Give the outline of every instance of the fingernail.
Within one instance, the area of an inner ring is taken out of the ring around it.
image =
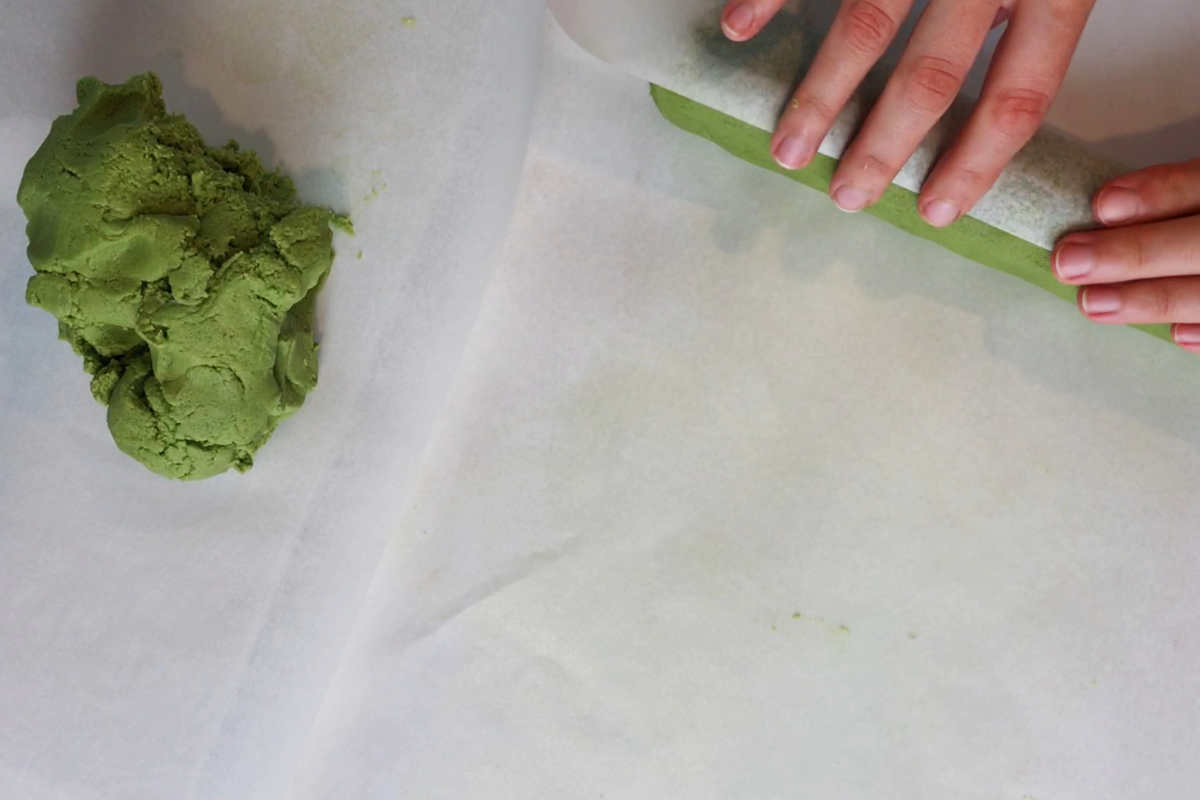
[[[926,204],[923,211],[923,215],[927,222],[935,227],[945,227],[956,221],[959,215],[958,209],[948,201],[942,200],[935,200]]]
[[[1174,340],[1177,344],[1187,346],[1195,346],[1200,345],[1200,325],[1176,324],[1172,332]]]
[[[1055,270],[1059,278],[1066,280],[1074,280],[1084,277],[1093,271],[1096,265],[1096,251],[1091,245],[1072,243],[1061,245],[1055,256]]]
[[[733,7],[725,16],[723,24],[727,32],[731,33],[736,36],[742,36],[751,30],[755,20],[755,9],[752,3],[746,2]]]
[[[850,186],[843,186],[834,193],[833,198],[836,205],[843,211],[852,213],[860,211],[867,205],[869,198],[868,194],[864,191],[858,188]]]
[[[776,161],[786,169],[799,169],[806,165],[812,159],[813,149],[803,137],[796,135],[789,135],[780,142],[775,152]]]
[[[1102,192],[1097,203],[1097,215],[1102,223],[1109,224],[1118,224],[1134,218],[1139,212],[1141,206],[1139,194],[1129,189],[1118,187],[1112,187]]]
[[[1095,286],[1083,289],[1081,304],[1085,312],[1089,314],[1107,314],[1119,310],[1121,305],[1119,293],[1111,287]]]

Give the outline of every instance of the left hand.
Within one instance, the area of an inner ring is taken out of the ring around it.
[[[1094,202],[1094,214],[1105,229],[1069,234],[1058,245],[1052,258],[1056,276],[1064,283],[1081,286],[1077,299],[1081,311],[1091,320],[1107,324],[1172,323],[1172,338],[1180,347],[1200,354],[1200,159],[1186,163],[1154,167],[1112,180],[1098,192]]]
[[[992,185],[1003,168],[1038,129],[1063,79],[1095,0],[931,0],[881,97],[842,158],[831,185],[832,198],[844,211],[857,211],[876,203],[935,123],[951,107],[991,28],[1008,19],[1010,24],[992,62],[982,96],[957,142],[945,153],[924,184],[918,208],[926,221],[940,228],[965,215]],[[913,7],[915,0],[844,0],[834,24],[781,119],[772,142],[772,153],[781,166],[795,170],[809,164],[838,114],[870,70],[883,55]],[[786,0],[728,0],[722,19],[724,33],[736,42],[751,39],[781,10]]]

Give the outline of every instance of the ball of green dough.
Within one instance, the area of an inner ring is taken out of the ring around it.
[[[27,301],[57,316],[60,335],[83,357],[95,397],[108,405],[108,424],[117,446],[158,474],[179,479],[201,479],[235,468],[244,471],[281,420],[295,411],[318,380],[313,321],[314,298],[333,261],[331,224],[349,224],[328,210],[300,205],[289,177],[264,168],[255,155],[232,144],[209,148],[185,117],[166,114],[158,77],[146,73],[114,86],[87,77],[78,83],[78,109],[54,121],[50,134],[26,167],[17,198],[28,219],[28,257],[36,272],[27,285]]]

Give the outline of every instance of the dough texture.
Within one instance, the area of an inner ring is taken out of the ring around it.
[[[78,109],[54,122],[49,135],[25,169],[17,198],[28,219],[28,256],[36,274],[28,281],[26,300],[58,318],[60,335],[82,356],[95,398],[108,405],[107,421],[117,447],[158,474],[184,480],[207,478],[232,468],[245,471],[280,421],[296,411],[317,382],[317,348],[313,332],[314,299],[333,262],[331,224],[349,224],[327,209],[299,205],[292,180],[263,166],[255,154],[230,143],[218,148],[207,147],[195,127],[182,116],[167,115],[158,78],[146,73],[117,86],[86,77],[77,84]]]

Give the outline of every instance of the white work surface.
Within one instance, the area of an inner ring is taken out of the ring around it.
[[[0,405],[0,798],[33,798],[935,798],[1073,800],[1192,797],[1200,778],[1200,606],[1196,602],[1200,557],[1200,360],[1137,332],[1092,326],[1061,301],[864,217],[841,216],[823,196],[742,163],[661,121],[641,81],[583,52],[530,2],[302,2],[277,32],[235,1],[167,4],[131,31],[106,33],[103,13],[63,13],[79,4],[12,1],[0,39],[0,254]],[[237,133],[285,162],[308,197],[349,209],[360,234],[345,240],[325,299],[322,385],[246,475],[174,487],[115,454],[77,363],[43,311],[23,307],[22,217],[12,200],[21,167],[82,70],[114,79],[145,65],[163,71],[171,107],[189,111],[212,138]],[[1191,3],[1101,1],[1055,121],[1134,163],[1184,155],[1200,128]],[[115,19],[145,4],[93,3]],[[541,82],[529,125],[540,37]]]

